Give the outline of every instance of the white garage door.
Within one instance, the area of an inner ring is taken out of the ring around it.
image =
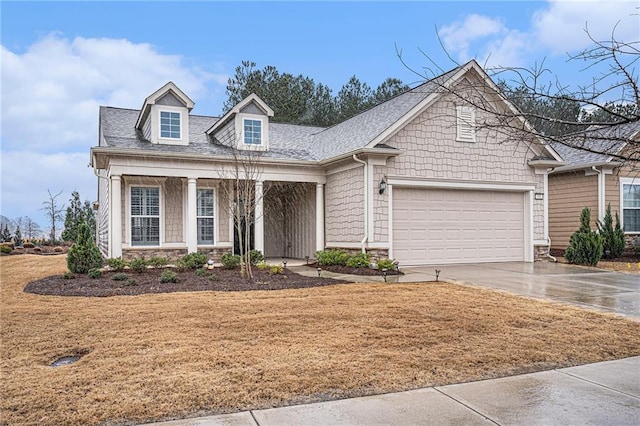
[[[520,261],[524,261],[524,194],[520,192],[497,192],[468,190],[393,188],[393,256],[403,265]]]

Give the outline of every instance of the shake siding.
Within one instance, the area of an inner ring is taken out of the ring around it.
[[[152,135],[151,124],[153,120],[152,120],[151,116],[148,116],[145,121],[143,125],[143,135],[145,139],[150,141],[152,139]]]
[[[372,193],[374,201],[374,238],[369,240],[376,242],[388,242],[388,204],[389,200],[388,191],[383,194],[379,194],[379,183],[386,173],[386,168],[381,166],[374,166],[373,189]]]
[[[591,208],[592,230],[596,225],[598,204],[597,195],[597,175],[585,176],[583,171],[568,173],[549,176],[549,231],[553,249],[565,249],[568,245],[570,236],[580,227],[580,211],[585,207]]]
[[[96,216],[98,247],[105,258],[108,254],[109,222],[109,179],[98,178],[98,196],[99,208]]]
[[[345,171],[328,175],[325,187],[325,222],[326,242],[347,242],[359,245],[364,236],[364,196],[363,167],[358,167]]]
[[[499,133],[481,129],[477,130],[476,142],[456,142],[456,97],[444,96],[390,139],[387,144],[402,151],[401,155],[388,160],[387,175],[449,180],[495,182],[535,183],[535,192],[543,193],[543,176],[535,174],[533,169],[527,165],[527,161],[534,155],[525,141],[515,142],[504,140]],[[544,221],[543,213],[544,205],[542,200],[534,200],[534,240],[544,239],[543,229]],[[492,118],[486,113],[476,110],[476,122],[481,123]]]
[[[164,242],[173,243],[180,243],[185,241],[183,231],[184,227],[183,218],[183,183],[181,179],[177,178],[168,178],[165,182],[163,187],[164,195],[164,203],[165,207],[164,214]]]

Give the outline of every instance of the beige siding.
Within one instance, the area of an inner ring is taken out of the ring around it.
[[[553,249],[565,249],[568,245],[570,235],[580,227],[580,211],[585,207],[591,208],[592,229],[596,226],[598,207],[598,188],[597,175],[585,176],[583,171],[568,173],[549,176],[549,232]]]
[[[357,167],[352,169],[328,175],[325,190],[325,222],[326,242],[342,242],[359,244],[364,236],[364,190],[363,167]]]
[[[450,96],[444,96],[390,139],[387,144],[403,151],[403,154],[388,161],[387,175],[448,180],[521,183],[536,184],[535,192],[543,193],[543,176],[535,174],[533,169],[526,164],[534,155],[529,146],[523,141],[515,142],[507,141],[500,135],[485,129],[479,129],[474,143],[456,141],[456,99]],[[544,238],[543,200],[535,200],[534,205],[534,239],[539,240]],[[492,118],[478,109],[475,120],[479,123]]]
[[[385,176],[386,170],[384,167],[378,166],[374,166],[373,185],[374,213],[374,239],[369,241],[380,242],[388,242],[388,204],[389,206],[388,192],[379,195],[379,186],[381,179]]]
[[[291,183],[271,183],[266,191],[264,201],[265,257],[282,257],[303,258],[307,256],[313,257],[315,249],[315,184]]]
[[[614,226],[615,224],[615,214],[620,214],[620,176],[614,170],[614,174],[610,175],[606,175],[605,186],[605,207],[610,204],[611,206],[611,210],[614,220]]]
[[[109,224],[109,180],[106,178],[98,178],[98,199],[99,207],[96,213],[96,219],[98,246],[103,256],[108,256]]]
[[[183,216],[183,181],[179,178],[170,178],[165,181],[163,189],[164,197],[164,240],[168,243],[179,243],[185,241],[183,231],[184,227]]]

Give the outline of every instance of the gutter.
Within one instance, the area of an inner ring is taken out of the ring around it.
[[[369,183],[367,177],[368,177],[367,162],[362,160],[357,157],[357,153],[352,155],[353,160],[363,165],[364,177],[364,215],[363,219],[364,225],[364,237],[361,242],[361,249],[362,253],[366,253],[365,245],[368,239],[368,225],[367,221],[368,215],[368,192]]]
[[[550,172],[550,174],[567,172],[571,171],[589,169],[593,170],[592,167],[609,168],[613,169],[622,165],[624,163],[617,161],[603,161],[601,162],[597,162],[577,164],[571,164],[555,168]]]

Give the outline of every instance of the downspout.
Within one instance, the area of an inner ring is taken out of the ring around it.
[[[364,161],[358,158],[356,154],[353,154],[353,160],[363,165],[364,192],[364,216],[363,220],[364,224],[364,237],[361,242],[361,249],[362,253],[366,253],[365,245],[368,239],[368,225],[367,221],[368,215],[368,190],[369,182],[368,184],[367,162]]]
[[[602,170],[598,170],[595,165],[590,168],[598,174],[598,221],[601,222],[604,218],[605,206],[604,208],[605,196],[605,176]]]
[[[543,177],[544,204],[543,208],[544,212],[544,236],[548,243],[548,250],[545,256],[551,259],[556,264],[558,259],[550,254],[551,246],[551,240],[549,234],[549,208],[548,206],[549,196],[548,175],[554,169],[552,168],[547,170]]]

